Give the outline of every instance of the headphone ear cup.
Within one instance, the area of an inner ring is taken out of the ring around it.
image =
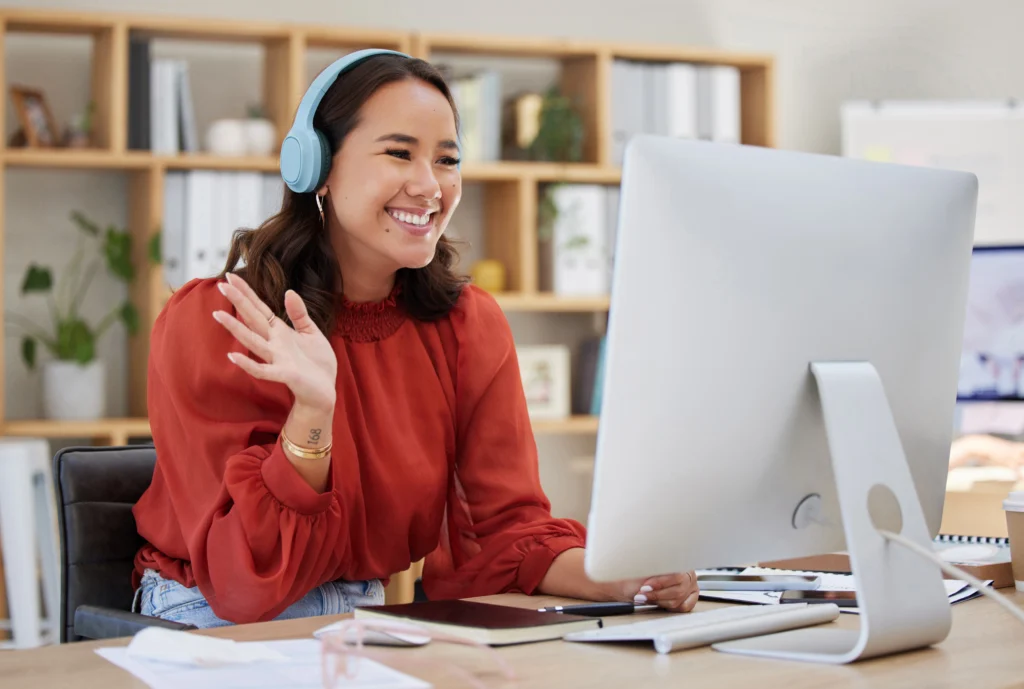
[[[319,168],[313,191],[317,190],[326,182],[331,166],[331,155],[330,148],[325,136],[319,130],[315,130],[315,132],[320,151]]]
[[[316,130],[292,129],[281,144],[280,165],[282,176],[287,185],[296,193],[307,193],[315,191],[319,187],[325,158],[325,142]],[[329,161],[329,149],[326,157]]]

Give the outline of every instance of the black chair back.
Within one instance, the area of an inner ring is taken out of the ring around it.
[[[135,555],[144,542],[138,534],[132,508],[151,483],[156,459],[155,449],[151,446],[125,447],[76,447],[63,449],[55,455],[54,464],[61,557],[61,590],[60,635],[62,643],[84,638],[75,633],[75,613],[79,606],[96,606],[130,612],[134,597],[131,581]]]

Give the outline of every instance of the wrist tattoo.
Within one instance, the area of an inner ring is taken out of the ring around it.
[[[319,442],[321,435],[321,428],[314,428],[310,429],[309,436],[309,442],[314,443]]]

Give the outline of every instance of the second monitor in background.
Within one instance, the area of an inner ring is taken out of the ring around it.
[[[1024,246],[975,247],[972,257],[966,319],[958,389],[958,396],[961,401],[1024,401]]]
[[[951,617],[941,574],[935,566],[885,540],[876,525],[929,547],[941,521],[956,395],[977,194],[977,178],[969,174],[743,146],[642,136],[632,139],[624,162],[618,235],[586,560],[587,571],[594,579],[611,580],[849,550],[858,584],[863,630],[811,629],[720,645],[721,650],[825,662],[841,662],[930,645],[947,636]]]

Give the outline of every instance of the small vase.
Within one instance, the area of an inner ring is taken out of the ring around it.
[[[273,122],[264,118],[250,118],[243,123],[248,154],[258,156],[265,156],[273,153],[276,148],[277,138],[277,130]]]
[[[104,417],[106,410],[105,378],[103,362],[96,360],[84,365],[72,361],[54,360],[43,363],[43,396],[44,414],[46,418],[61,420],[93,420]]]
[[[505,290],[506,282],[506,274],[504,264],[499,261],[491,259],[484,259],[474,263],[471,269],[471,276],[473,281],[477,286],[486,291],[492,293],[499,293]]]
[[[216,155],[233,156],[244,156],[247,152],[247,139],[244,121],[235,119],[223,119],[213,122],[207,130],[205,143],[208,151]]]

